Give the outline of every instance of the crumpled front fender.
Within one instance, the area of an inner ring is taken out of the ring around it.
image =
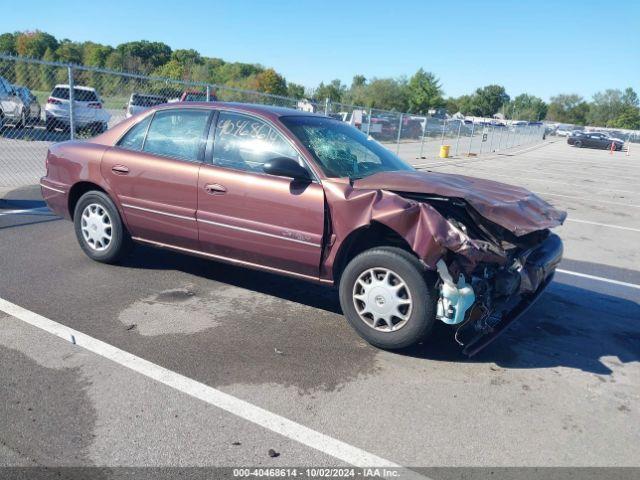
[[[506,257],[486,242],[471,239],[466,234],[446,220],[438,211],[429,204],[406,199],[392,192],[376,189],[353,189],[349,183],[341,180],[323,182],[332,225],[332,233],[335,237],[323,265],[324,273],[331,275],[333,263],[342,244],[351,232],[376,222],[387,226],[403,238],[429,269],[435,270],[437,261],[449,250],[463,257],[467,266],[472,266],[481,261],[503,263]]]

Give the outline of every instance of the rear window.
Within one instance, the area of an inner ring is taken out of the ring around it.
[[[98,102],[99,100],[95,91],[82,89],[74,88],[74,101],[91,102]],[[69,98],[69,87],[55,87],[51,95],[51,96],[56,98],[68,100]]]
[[[144,107],[150,107],[158,105],[163,103],[167,103],[167,97],[158,96],[154,95],[134,94],[132,97],[131,102],[132,105]]]

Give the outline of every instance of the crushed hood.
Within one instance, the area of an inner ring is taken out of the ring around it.
[[[355,181],[354,189],[371,189],[386,190],[399,193],[417,193],[443,197],[463,199],[484,218],[508,230],[518,237],[535,231],[560,226],[566,218],[566,212],[557,209],[533,193],[523,188],[489,180],[458,175],[435,172],[398,171],[396,172],[381,172]]]

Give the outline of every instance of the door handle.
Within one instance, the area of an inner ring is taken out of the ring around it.
[[[206,184],[204,187],[205,191],[209,194],[214,195],[219,195],[223,194],[227,192],[227,188],[222,185],[218,184]]]
[[[123,165],[114,165],[111,170],[114,174],[121,175],[127,175],[129,172],[129,168]]]

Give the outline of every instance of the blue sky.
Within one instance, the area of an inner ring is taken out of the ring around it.
[[[168,2],[153,0],[105,2],[32,0],[28,2],[11,2],[11,13],[0,16],[0,32],[41,29],[59,37],[80,41],[91,40],[112,45],[138,39],[162,41],[174,48],[194,48],[204,55],[272,66],[292,81],[311,87],[337,77],[349,85],[354,74],[364,74],[367,78],[409,76],[421,67],[436,74],[441,80],[446,94],[456,96],[490,83],[503,84],[511,96],[524,92],[547,98],[557,93],[577,93],[589,97],[598,90],[631,86],[640,91],[640,2],[633,0],[610,2],[586,0],[529,1],[397,0],[246,1],[188,0]]]

